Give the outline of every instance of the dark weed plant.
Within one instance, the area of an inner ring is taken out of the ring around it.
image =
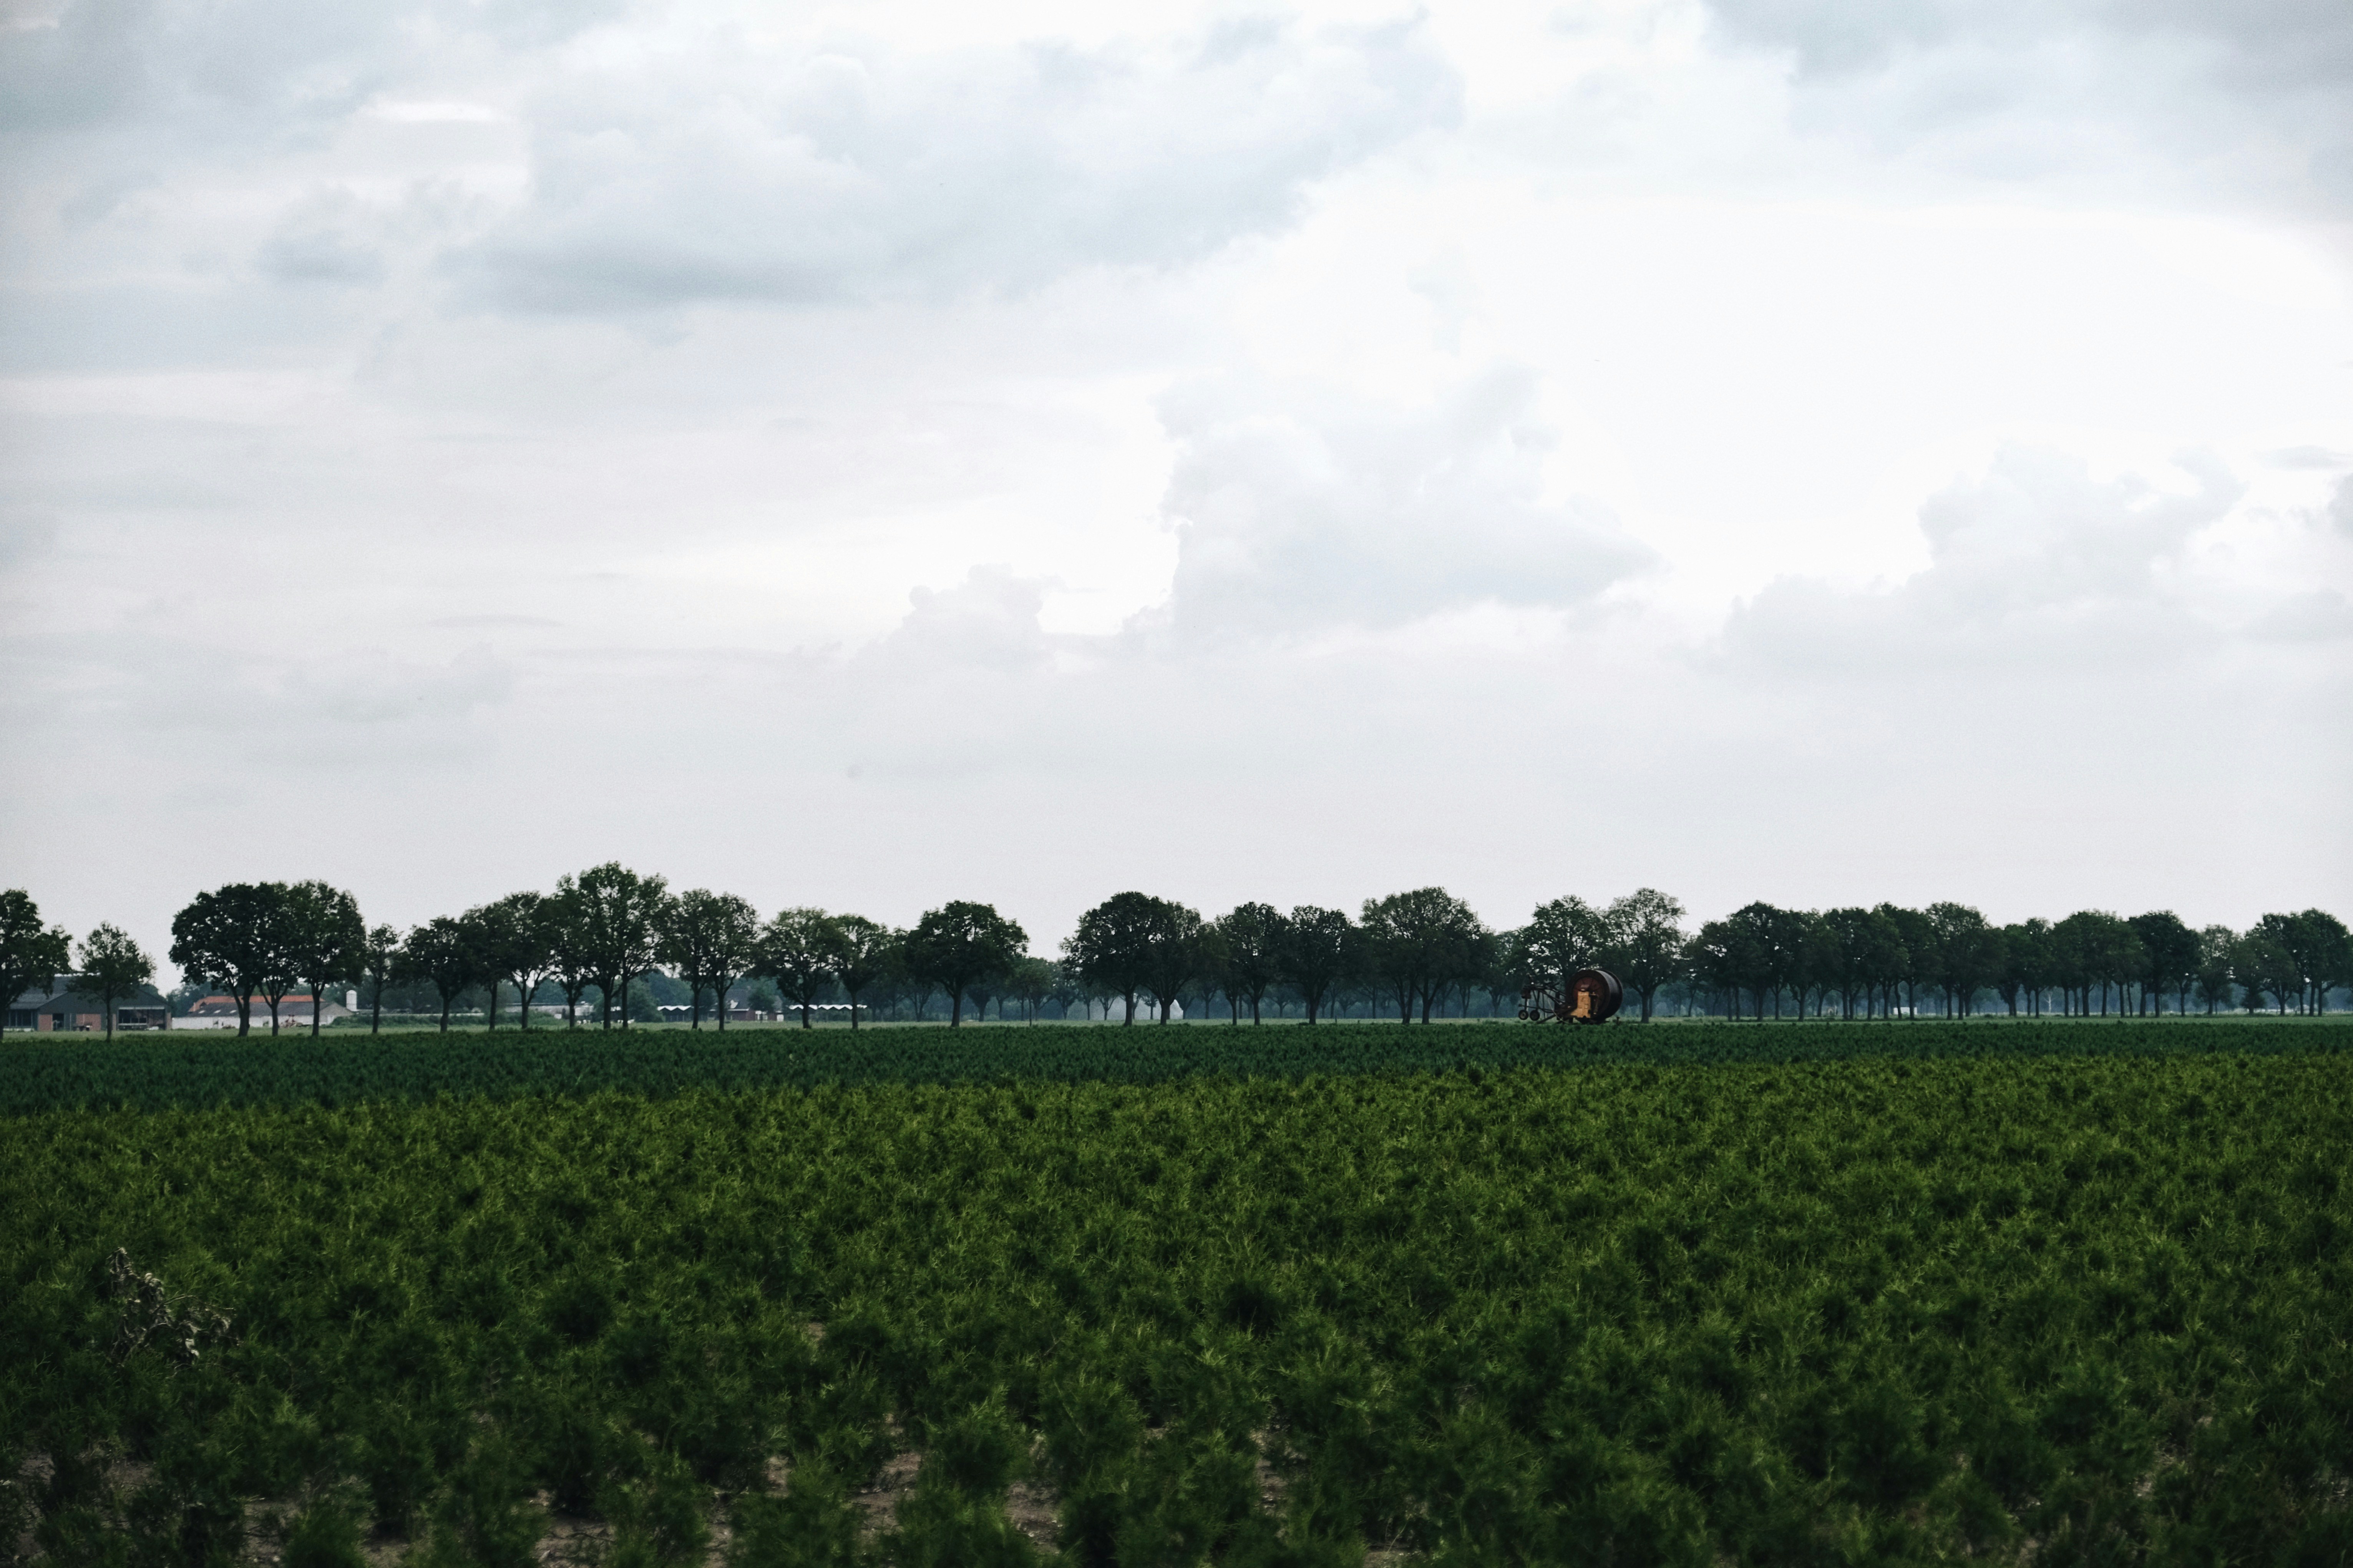
[[[248,1510],[280,1508],[284,1562],[347,1562],[357,1532],[420,1563],[534,1563],[558,1521],[594,1521],[605,1563],[836,1563],[1345,1564],[1378,1546],[1451,1563],[1929,1561],[2345,1563],[2352,1552],[2353,1084],[2335,1050],[2197,1050],[1461,1068],[1164,1082],[869,1083],[153,1111],[59,1111],[0,1121],[2,1441],[20,1529],[50,1563],[219,1562],[261,1550]],[[237,1334],[184,1366],[155,1353],[114,1356],[120,1309],[99,1286],[115,1247],[235,1320]],[[1008,1522],[1013,1489],[1048,1500],[1058,1546],[1039,1547]]]

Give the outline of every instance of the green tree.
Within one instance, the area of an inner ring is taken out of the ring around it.
[[[1172,1007],[1182,991],[1201,974],[1204,963],[1204,923],[1197,911],[1170,900],[1155,900],[1158,917],[1150,937],[1145,984],[1157,1006],[1161,1025],[1169,1023]]]
[[[1947,1016],[1966,1018],[1978,991],[1998,977],[2001,970],[2000,935],[1975,908],[1953,902],[1937,902],[1927,907],[1933,982],[1946,994]]]
[[[1025,956],[1014,964],[1006,981],[1006,994],[1023,1003],[1028,1022],[1034,1025],[1038,1009],[1054,992],[1060,982],[1058,968],[1052,962],[1039,957]]]
[[[1314,1025],[1335,988],[1348,982],[1363,963],[1360,933],[1344,910],[1303,905],[1294,907],[1286,918],[1280,960],[1282,978],[1300,995],[1308,1025]]]
[[[114,1030],[118,1000],[149,983],[155,968],[152,960],[128,934],[111,924],[101,923],[80,943],[77,980],[78,988],[100,999],[104,1033],[110,1040]]]
[[[1464,975],[1475,974],[1483,927],[1466,903],[1435,886],[1364,901],[1360,925],[1372,966],[1400,1006],[1401,1023],[1411,1024],[1417,1002],[1426,1025],[1440,991]]]
[[[2326,993],[2350,966],[2344,955],[2348,943],[2348,929],[2332,916],[2314,907],[2295,914],[2266,914],[2259,919],[2255,929],[2264,934],[2288,961],[2281,977],[2295,983],[2297,1011],[2316,1014],[2325,1010]]]
[[[0,1029],[5,1028],[6,1014],[21,994],[38,987],[46,994],[69,964],[71,940],[64,928],[45,928],[37,904],[25,889],[0,890]]]
[[[1075,1004],[1084,1004],[1088,996],[1086,985],[1073,972],[1068,963],[1057,962],[1052,964],[1053,984],[1048,998],[1055,1002],[1061,1010],[1063,1018],[1067,1020],[1071,1007]]]
[[[1883,984],[1890,1002],[1886,1011],[1892,1016],[1894,1010],[1892,1000],[1900,988],[1908,1017],[1918,1019],[1918,986],[1929,982],[1935,947],[1935,931],[1929,917],[1924,912],[1883,902],[1873,910],[1887,920],[1896,934],[1895,946],[1884,955],[1888,965]]]
[[[572,878],[564,877],[542,908],[544,932],[549,943],[549,975],[565,995],[567,1029],[576,1029],[581,998],[598,977],[601,954],[594,944],[595,932],[587,917],[588,904]]]
[[[2178,1011],[2187,1012],[2188,993],[2194,983],[2200,958],[2200,936],[2169,910],[2136,915],[2126,922],[2137,941],[2145,965],[2138,978],[2144,990],[2137,1012],[2162,1012],[2163,998],[2169,993],[2179,997]]]
[[[832,916],[828,923],[828,949],[824,959],[849,1005],[851,1029],[859,1028],[860,999],[868,987],[885,981],[897,959],[899,936],[884,924],[857,914]]]
[[[1578,970],[1599,963],[1614,933],[1606,915],[1572,894],[1539,905],[1525,926],[1513,934],[1510,946],[1522,983],[1538,984],[1556,994],[1566,992],[1568,977]],[[1366,924],[1372,929],[1369,913]]]
[[[361,972],[364,981],[371,989],[371,1035],[379,1034],[384,989],[395,981],[402,964],[402,938],[397,929],[389,924],[381,924],[368,931],[363,948]]]
[[[2052,951],[2052,925],[2047,920],[2036,917],[2001,928],[2003,959],[1998,985],[2011,1016],[2017,1015],[2022,998],[2030,1013],[2040,1013],[2042,994],[2052,983],[2054,965]]]
[[[2123,1016],[2124,987],[2147,973],[2147,962],[2138,939],[2128,922],[2106,911],[2089,911],[2085,926],[2085,963],[2088,980],[2098,987],[2101,1016],[2107,1016],[2109,989],[2116,988],[2118,1016]]]
[[[631,982],[656,965],[666,913],[667,880],[659,875],[641,875],[611,861],[559,881],[557,892],[575,898],[580,937],[601,993],[601,1026],[610,1029],[617,1005],[625,1029],[629,1023],[628,993]]]
[[[761,968],[765,950],[760,924],[752,904],[738,896],[692,889],[667,901],[657,954],[691,987],[691,1026],[699,1031],[703,994],[707,989],[717,993],[719,1029],[725,1030],[728,991],[737,980]]]
[[[1261,1025],[1263,998],[1282,979],[1283,948],[1288,936],[1288,921],[1273,905],[1246,901],[1216,922],[1225,948],[1221,981],[1234,1003],[1237,1022],[1240,1004],[1248,1004],[1253,1025]]]
[[[367,929],[353,895],[317,879],[292,883],[287,889],[282,919],[286,969],[294,979],[309,986],[312,996],[311,1035],[317,1037],[329,987],[357,980],[366,963]]]
[[[1869,1014],[1871,994],[1883,967],[1883,952],[1897,941],[1892,922],[1871,910],[1853,906],[1827,910],[1820,917],[1826,973],[1841,997],[1842,1014],[1852,1018],[1856,995],[1864,997],[1864,1013]]]
[[[1737,1018],[1741,1011],[1741,998],[1750,961],[1741,950],[1743,938],[1728,921],[1704,921],[1684,945],[1683,961],[1687,973],[1725,1000],[1727,1016]]]
[[[288,965],[281,946],[286,887],[282,883],[230,884],[199,895],[174,916],[169,961],[183,972],[236,999],[240,1038],[249,1034],[253,997],[267,985],[283,985]]]
[[[1734,911],[1725,921],[1726,942],[1725,964],[1736,991],[1745,988],[1754,995],[1756,1018],[1763,1020],[1767,997],[1770,995],[1775,1019],[1781,1017],[1781,994],[1796,963],[1795,940],[1799,933],[1788,912],[1764,901],[1755,901]]]
[[[1018,924],[999,915],[990,905],[968,901],[953,901],[925,913],[906,938],[905,948],[910,973],[945,989],[950,995],[951,1026],[960,1026],[964,996],[969,989],[1005,973],[1027,951],[1028,936]]]
[[[780,910],[768,923],[760,936],[759,973],[775,977],[785,998],[799,1007],[804,1029],[811,1027],[811,1010],[819,996],[839,979],[833,965],[842,942],[834,922],[821,909],[803,908]]]
[[[1834,935],[1819,913],[1809,911],[1785,911],[1777,936],[1778,944],[1788,953],[1786,981],[1797,1000],[1799,1020],[1804,1020],[1810,997],[1818,1011],[1827,1011],[1827,994],[1836,986]]]
[[[2110,989],[2132,983],[2147,972],[2147,961],[2138,938],[2127,922],[2107,911],[2085,910],[2068,915],[2052,927],[2052,942],[2061,985],[2074,994],[2072,1010],[2087,1016],[2092,1013],[2096,990],[2099,1015],[2107,1016]]]
[[[2285,923],[2284,916],[2269,915],[2261,918],[2235,944],[2232,956],[2234,977],[2250,996],[2250,1011],[2259,1010],[2262,997],[2267,994],[2275,998],[2280,1015],[2286,1015],[2290,996],[2302,993],[2302,969],[2284,939]]]
[[[2232,1003],[2232,963],[2238,935],[2226,925],[2211,924],[2200,930],[2200,956],[2196,978],[2199,992],[2210,1016],[2219,1008],[2227,1009]]]
[[[479,928],[470,920],[442,915],[413,929],[402,945],[402,978],[421,980],[433,986],[440,1003],[440,1032],[448,1033],[451,1010],[458,995],[482,978],[480,966],[483,943]]]
[[[514,984],[518,994],[519,1026],[528,1031],[533,1001],[553,962],[554,941],[549,900],[540,893],[526,890],[511,894],[468,912],[468,918],[480,943],[478,958],[491,983],[490,1026],[496,1027],[498,990],[501,980]]]
[[[2353,931],[2335,917],[2316,908],[2306,910],[2296,919],[2307,929],[2312,945],[2310,972],[2315,988],[2314,1012],[2326,1013],[2328,992],[2341,986],[2353,986]]]
[[[1082,980],[1125,1001],[1124,1026],[1134,1024],[1137,994],[1146,986],[1153,973],[1153,943],[1164,922],[1162,901],[1140,891],[1119,892],[1082,914],[1062,948],[1067,964]]]
[[[1606,938],[1601,955],[1604,965],[1638,998],[1641,1021],[1651,1022],[1656,991],[1677,975],[1685,935],[1681,925],[1686,911],[1677,900],[1654,889],[1641,888],[1611,902],[1602,915]]]

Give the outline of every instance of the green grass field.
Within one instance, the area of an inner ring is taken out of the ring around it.
[[[376,1044],[121,1042],[68,1068],[12,1040],[0,1066],[0,1258],[6,1270],[0,1426],[8,1538],[48,1563],[529,1563],[550,1545],[607,1563],[1349,1563],[1372,1552],[1442,1563],[2346,1562],[2352,1558],[2353,1063],[2344,1024],[1842,1026],[1588,1030],[1343,1028],[1219,1046],[1216,1030],[1049,1031],[1026,1057],[1015,1031],[873,1030],[810,1068],[780,1037],[644,1036]],[[228,1316],[187,1365],[159,1335],[127,1350],[105,1263],[119,1247],[181,1302]],[[134,1092],[124,1056],[144,1048],[165,1089]]]

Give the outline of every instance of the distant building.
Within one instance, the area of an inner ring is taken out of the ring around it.
[[[50,986],[24,993],[9,1004],[6,1028],[39,1032],[103,1032],[107,1025],[103,999],[75,989],[72,976],[56,976]],[[162,1029],[171,1026],[169,1007],[163,996],[151,986],[144,986],[116,1000],[114,1026],[117,1032]]]
[[[235,1029],[238,1023],[237,999],[229,995],[208,995],[193,1004],[186,1014],[171,1021],[171,1027],[185,1029]],[[277,1014],[280,1031],[297,1025],[307,1030],[311,1022],[313,997],[307,994],[281,997]],[[356,992],[346,992],[344,1004],[328,1000],[319,1018],[322,1026],[356,1011]],[[269,1027],[271,1011],[266,999],[258,995],[251,1002],[250,1027],[266,1032]]]

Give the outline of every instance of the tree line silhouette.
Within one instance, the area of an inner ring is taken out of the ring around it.
[[[630,1026],[633,985],[683,990],[690,1024],[727,1026],[730,994],[748,981],[769,985],[807,1028],[819,1006],[846,1006],[852,1027],[882,1007],[923,1015],[943,995],[951,1026],[1017,1001],[1032,1022],[1047,1003],[1166,1021],[1222,1000],[1234,1024],[1294,1006],[1314,1025],[1337,1005],[1370,1005],[1406,1023],[1471,1009],[1477,994],[1500,1016],[1532,986],[1558,991],[1578,968],[1604,967],[1619,977],[1646,1023],[1664,995],[1680,995],[1684,1010],[1733,1017],[1887,1019],[1932,1012],[1966,1018],[1990,994],[2009,1014],[2087,1016],[2259,1008],[2321,1012],[2332,989],[2353,984],[2353,940],[2343,922],[2320,910],[2264,915],[2246,931],[2190,927],[2168,910],[2124,918],[2099,910],[1998,926],[1960,903],[1793,911],[1757,901],[1687,932],[1681,903],[1651,888],[1599,905],[1570,895],[1541,904],[1519,928],[1491,930],[1463,900],[1435,886],[1365,900],[1357,911],[1247,902],[1218,918],[1144,892],[1122,891],[1085,912],[1053,960],[1031,952],[1029,933],[985,902],[949,901],[903,930],[856,914],[789,907],[763,921],[744,898],[701,888],[672,893],[665,879],[609,862],[559,879],[552,892],[522,891],[403,931],[364,921],[354,896],[322,881],[235,883],[199,894],[174,918],[169,959],[191,982],[235,999],[241,1035],[265,1008],[273,1035],[287,996],[364,987],[372,1030],[381,1027],[386,992],[405,986],[430,991],[444,1031],[465,997],[486,992],[491,1022],[511,986],[522,1028],[538,997],[554,993],[566,1027]],[[152,980],[153,963],[118,928],[103,924],[75,948],[66,931],[44,927],[28,893],[0,892],[0,985],[10,998],[69,973],[77,989],[102,1002],[111,1030],[116,1002]]]

